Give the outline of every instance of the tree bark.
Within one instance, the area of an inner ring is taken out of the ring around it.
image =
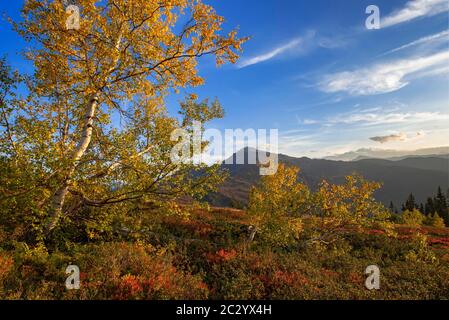
[[[49,222],[47,226],[47,233],[51,232],[57,225],[63,213],[63,207],[67,193],[68,195],[70,185],[78,163],[85,153],[91,141],[92,137],[94,116],[98,105],[98,92],[91,96],[87,106],[84,120],[81,139],[77,147],[74,152],[71,165],[65,178],[61,186],[54,194],[51,201],[51,213]],[[120,26],[120,30],[117,39],[116,39],[114,48],[116,52],[116,56],[113,63],[109,69],[105,76],[105,83],[107,82],[109,75],[115,68],[120,58],[120,48],[123,32],[122,26]]]
[[[62,215],[64,202],[68,192],[74,172],[79,161],[85,153],[92,139],[93,123],[95,114],[98,104],[98,97],[95,93],[90,100],[86,108],[81,139],[73,154],[72,163],[64,180],[61,186],[54,194],[51,201],[51,214],[47,229],[48,232],[54,229],[57,225]]]
[[[248,228],[248,237],[247,242],[250,243],[253,241],[257,231],[257,228],[255,226],[251,225]]]

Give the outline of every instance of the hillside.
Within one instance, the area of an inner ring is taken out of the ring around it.
[[[439,185],[444,190],[448,189],[449,171],[449,165],[448,158],[430,157],[413,157],[395,161],[379,159],[367,159],[355,161],[337,161],[321,159],[297,158],[279,154],[279,162],[287,164],[297,166],[301,169],[299,179],[303,180],[310,188],[315,189],[320,182],[325,179],[333,183],[341,183],[344,177],[357,172],[369,180],[382,182],[383,186],[375,195],[376,199],[387,205],[392,201],[397,206],[404,202],[409,194],[413,193],[418,202],[424,202],[426,198],[434,194]],[[230,177],[221,187],[219,192],[208,197],[208,199],[212,204],[221,206],[242,205],[246,203],[249,189],[260,179],[259,170],[257,164],[231,165],[222,164],[222,167],[229,171]],[[237,155],[233,154],[234,160]],[[239,152],[246,152],[245,149]]]
[[[448,263],[449,259],[449,229],[429,227],[412,228],[404,225],[396,226],[398,237],[390,237],[380,230],[368,229],[357,232],[345,230],[345,242],[339,242],[334,248],[324,251],[312,248],[267,246],[257,236],[252,244],[247,243],[247,228],[250,221],[246,211],[224,208],[213,208],[209,210],[195,209],[190,211],[189,220],[176,217],[165,217],[154,232],[147,232],[139,237],[140,243],[130,241],[135,235],[130,234],[121,241],[95,242],[74,245],[66,252],[53,252],[47,253],[36,250],[11,249],[0,252],[0,299],[66,299],[97,300],[106,299],[129,300],[162,299],[219,299],[269,299],[331,299],[447,299],[449,295]],[[80,290],[64,290],[65,268],[69,262],[76,262],[82,271]],[[366,290],[364,268],[375,263],[382,271],[381,290]],[[413,253],[423,249],[421,239],[427,243],[425,254],[418,257]],[[153,220],[154,212],[140,212]],[[434,262],[429,262],[427,256],[434,258]],[[426,236],[417,237],[418,231]]]

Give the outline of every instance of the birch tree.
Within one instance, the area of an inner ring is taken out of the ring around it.
[[[79,28],[68,28],[67,19],[72,19],[72,13],[62,1],[26,0],[22,12],[22,21],[14,23],[15,29],[30,43],[26,56],[34,63],[35,71],[33,79],[28,82],[30,95],[26,100],[15,103],[15,110],[9,119],[17,127],[13,141],[22,145],[21,159],[33,167],[40,179],[41,200],[33,202],[45,218],[47,231],[54,229],[62,219],[81,206],[97,207],[117,204],[126,201],[147,200],[151,196],[165,197],[191,193],[208,182],[200,175],[188,181],[187,174],[191,168],[170,163],[168,156],[172,144],[168,138],[171,130],[188,123],[169,116],[163,104],[166,95],[179,89],[201,85],[204,81],[197,72],[197,58],[207,55],[214,56],[217,65],[236,62],[242,43],[247,39],[239,38],[235,29],[225,34],[222,30],[224,19],[216,13],[212,7],[197,0],[113,0],[106,1],[80,0],[75,4],[79,11]],[[216,111],[196,115],[209,120],[221,114],[216,107],[206,103],[207,109]],[[192,108],[205,105],[189,97],[184,104]]]

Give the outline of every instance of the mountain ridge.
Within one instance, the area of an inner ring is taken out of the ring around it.
[[[381,182],[384,186],[374,194],[376,199],[386,205],[392,201],[397,208],[404,202],[409,194],[413,193],[418,202],[423,202],[430,196],[434,195],[439,186],[445,190],[449,188],[449,158],[441,157],[413,157],[395,161],[383,159],[366,159],[355,161],[339,161],[324,159],[313,159],[306,157],[293,157],[282,154],[278,154],[279,162],[284,164],[296,166],[300,168],[299,180],[303,181],[312,189],[316,189],[319,183],[324,179],[332,183],[343,183],[345,176],[357,173],[369,180]],[[245,156],[245,164],[228,164],[222,163],[221,167],[229,172],[230,176],[217,192],[208,196],[207,200],[213,205],[222,206],[244,206],[247,202],[250,188],[260,180],[258,164],[248,164]],[[249,148],[245,148],[232,155],[234,160],[237,153],[244,152],[246,156]]]
[[[449,157],[449,146],[443,146],[441,147],[427,148],[412,150],[404,150],[384,149],[366,148],[362,148],[357,150],[335,155],[331,156],[324,157],[323,159],[329,160],[342,161],[353,161],[365,159],[377,159],[396,160],[400,160],[405,158],[414,157],[426,157],[431,156],[435,157],[444,156]]]

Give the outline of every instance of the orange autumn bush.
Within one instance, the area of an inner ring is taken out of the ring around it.
[[[449,297],[449,264],[447,248],[437,244],[426,247],[428,242],[433,243],[436,238],[429,235],[430,241],[392,238],[386,234],[363,232],[353,232],[346,238],[345,251],[329,247],[324,252],[313,247],[292,249],[283,247],[253,248],[236,245],[232,247],[214,247],[212,239],[193,242],[184,242],[180,240],[176,244],[159,246],[142,243],[95,243],[72,247],[69,252],[48,252],[42,248],[30,248],[20,245],[7,253],[3,250],[0,254],[1,259],[0,298],[5,299],[116,299],[123,300],[162,299],[410,299],[423,298],[436,299]],[[378,264],[382,271],[382,290],[373,292],[365,289],[364,282],[366,265]],[[66,278],[65,269],[70,263],[80,266],[81,290],[65,290],[64,283]],[[428,260],[428,249],[433,251],[437,259],[432,262]],[[410,262],[413,257],[413,268]]]
[[[193,275],[188,272],[177,269],[172,263],[172,258],[167,252],[157,249],[150,245],[123,243],[108,243],[79,246],[74,248],[70,256],[61,253],[27,252],[16,251],[16,256],[14,264],[12,259],[0,256],[0,275],[7,275],[0,278],[0,287],[4,289],[0,293],[0,297],[10,299],[134,299],[202,299],[207,297],[209,290],[199,275]],[[75,264],[80,267],[81,290],[66,290],[64,285],[66,277],[65,269],[68,264]]]
[[[182,297],[190,299],[199,299],[207,297],[207,288],[198,275],[195,276],[176,268],[172,263],[172,257],[164,250],[159,250],[152,246],[138,243],[133,244],[123,243],[110,243],[100,246],[93,246],[93,253],[87,253],[83,251],[79,265],[81,270],[87,270],[86,289],[81,288],[79,296],[84,299],[91,299],[99,295],[107,299],[178,299]]]
[[[237,251],[234,249],[228,251],[224,249],[220,249],[215,253],[206,253],[206,259],[211,263],[218,263],[223,262],[230,261],[237,257]]]
[[[8,255],[1,252],[0,253],[0,282],[7,276],[11,269],[13,265],[13,258]]]

